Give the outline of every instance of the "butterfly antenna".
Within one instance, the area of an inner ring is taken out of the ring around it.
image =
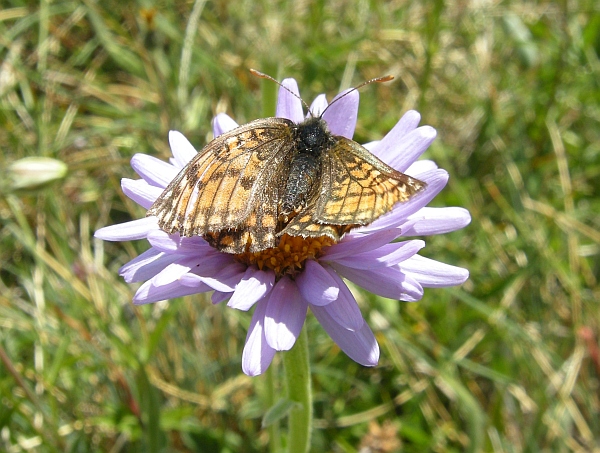
[[[250,69],[250,72],[254,75],[261,78],[267,79],[272,81],[287,91],[301,101],[303,105],[307,108],[307,111],[312,115],[310,116],[314,116],[311,111],[310,108],[306,102],[298,95],[272,77],[268,75],[258,71],[254,69]]]
[[[354,87],[339,97],[333,100],[323,111],[320,116],[322,117],[326,110],[330,107],[335,103],[339,101],[349,94],[361,88],[366,85],[373,83],[381,83],[390,81],[394,79],[394,76],[390,75],[386,75],[388,76],[379,77],[371,79],[360,84],[358,86]]]

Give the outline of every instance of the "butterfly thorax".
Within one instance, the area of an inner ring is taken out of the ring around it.
[[[281,203],[280,218],[285,223],[296,213],[300,212],[316,194],[316,189],[321,178],[321,155],[328,149],[336,143],[335,139],[327,130],[325,121],[320,118],[309,118],[293,130],[293,138],[296,145],[296,153],[290,164],[290,169]]]

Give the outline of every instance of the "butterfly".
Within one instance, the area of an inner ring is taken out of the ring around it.
[[[398,171],[387,165],[354,140],[331,134],[321,116],[310,116],[299,125],[285,118],[270,118],[258,119],[218,136],[204,147],[171,182],[147,212],[146,216],[157,216],[159,228],[170,234],[178,233],[186,237],[200,235],[220,251],[233,254],[254,253],[277,246],[282,235],[299,236],[304,238],[326,236],[337,242],[351,229],[368,224],[392,209],[395,204],[407,201],[426,187],[425,183]],[[365,83],[389,79],[380,78]],[[273,79],[255,71],[258,75]]]

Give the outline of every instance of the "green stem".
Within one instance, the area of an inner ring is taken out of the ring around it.
[[[266,370],[265,377],[265,387],[264,389],[265,393],[264,397],[265,399],[266,407],[271,408],[275,405],[275,382],[273,369],[275,368],[273,364]],[[281,453],[281,442],[279,421],[269,425],[268,429],[269,435],[269,453]]]
[[[306,328],[303,328],[293,348],[283,355],[283,362],[287,384],[288,399],[299,404],[290,411],[288,423],[288,453],[304,453],[309,452],[312,427],[312,402],[311,381],[307,335]]]

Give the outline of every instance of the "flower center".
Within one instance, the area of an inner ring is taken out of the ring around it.
[[[234,255],[236,260],[249,266],[254,264],[261,270],[266,268],[274,271],[278,279],[285,275],[289,275],[293,276],[300,272],[308,259],[316,259],[321,256],[323,247],[327,247],[333,245],[336,241],[326,236],[322,236],[314,238],[306,238],[291,236],[284,234],[281,238],[278,246],[253,253],[247,252],[240,254]]]

